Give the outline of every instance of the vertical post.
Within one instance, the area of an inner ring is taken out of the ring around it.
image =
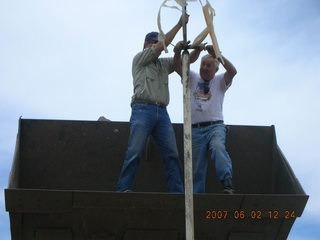
[[[184,119],[184,161],[185,195],[185,216],[186,236],[186,240],[194,240],[194,219],[193,196],[193,188],[192,165],[192,146],[191,123],[191,116],[190,93],[189,70],[190,63],[189,62],[189,53],[187,49],[187,42],[186,19],[186,0],[185,0],[183,8],[183,38],[185,49],[182,56],[182,69],[183,91]]]
[[[183,40],[186,45],[187,42],[187,32],[186,17],[186,7],[187,5],[186,0],[184,0],[184,4],[182,9],[182,13],[183,27]]]

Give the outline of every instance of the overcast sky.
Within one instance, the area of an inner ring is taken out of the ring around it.
[[[145,34],[151,31],[157,31],[157,12],[163,0],[111,1],[97,0],[0,0],[0,169],[1,173],[0,178],[1,189],[6,188],[12,161],[19,117],[44,119],[96,120],[102,115],[114,121],[128,121],[130,116],[130,101],[132,94],[131,62],[134,55],[142,49]],[[226,95],[224,107],[225,123],[236,125],[275,125],[278,143],[304,189],[310,197],[302,218],[297,219],[290,234],[290,240],[314,240],[320,237],[320,197],[318,181],[319,172],[320,96],[318,92],[320,88],[320,0],[315,0],[210,0],[216,11],[214,22],[216,34],[222,53],[236,66],[238,73]],[[170,95],[171,99],[168,109],[172,122],[182,123],[182,87],[178,75],[174,73],[170,76]],[[205,26],[199,2],[191,2],[188,7],[190,17],[188,27],[188,39],[193,40]],[[0,194],[0,239],[10,239],[9,220],[8,215],[4,210],[4,195]],[[164,32],[168,31],[179,19],[180,12],[170,9],[162,9],[162,21]],[[179,32],[173,43],[182,39],[182,33]],[[190,68],[197,71],[200,65],[196,63]],[[173,56],[171,46],[168,53],[162,56]]]

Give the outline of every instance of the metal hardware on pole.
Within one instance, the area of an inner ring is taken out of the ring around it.
[[[190,92],[189,69],[190,64],[189,59],[188,45],[187,38],[186,13],[186,0],[184,0],[184,5],[182,9],[183,19],[183,32],[184,50],[182,56],[182,69],[183,91],[184,120],[184,165],[185,199],[185,218],[186,236],[186,240],[194,240],[194,217],[193,194],[193,187],[192,164],[192,146],[191,123],[191,111]]]

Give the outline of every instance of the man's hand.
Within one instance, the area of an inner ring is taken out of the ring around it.
[[[213,58],[216,58],[217,57],[214,51],[213,45],[208,45],[204,48],[208,51],[209,54],[213,56]]]
[[[196,50],[202,51],[206,49],[206,43],[205,43],[192,47],[192,46],[190,47]]]
[[[195,46],[192,47],[191,45],[191,48],[194,49],[190,54],[190,58],[189,59],[191,64],[195,62],[198,58],[202,50],[203,51],[206,47],[206,43],[205,43]]]
[[[176,53],[180,53],[181,51],[184,47],[184,41],[180,41],[178,42],[177,42],[173,50],[175,54]]]
[[[178,23],[179,23],[180,26],[183,26],[183,16],[181,16]],[[186,20],[185,18],[186,24],[187,24],[189,20],[189,16],[190,15],[186,14]]]
[[[175,54],[176,53],[177,54],[181,52],[181,50],[182,50],[188,47],[190,42],[189,40],[185,45],[185,42],[183,41],[179,41],[175,46],[173,50]]]

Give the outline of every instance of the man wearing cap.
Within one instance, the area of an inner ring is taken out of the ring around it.
[[[174,71],[174,67],[173,58],[158,58],[164,49],[163,43],[158,41],[158,32],[151,32],[146,35],[144,43],[144,49],[134,57],[132,65],[132,71],[134,90],[131,103],[132,112],[130,120],[130,134],[125,158],[118,183],[117,191],[122,192],[128,192],[133,190],[133,184],[136,171],[141,158],[148,138],[151,134],[158,146],[165,165],[166,173],[167,191],[175,193],[180,193],[184,192],[182,175],[179,161],[175,135],[166,107],[169,102],[168,75]],[[168,46],[182,26],[182,17],[179,21],[165,36],[165,40],[164,44]],[[188,21],[188,15],[186,21]]]
[[[232,178],[232,162],[225,148],[225,143],[227,128],[223,121],[223,114],[222,114],[224,95],[227,90],[231,85],[233,79],[237,72],[237,70],[229,60],[222,56],[224,62],[223,66],[227,72],[220,74],[216,74],[219,68],[219,62],[216,58],[212,45],[205,47],[209,54],[202,57],[200,67],[200,74],[190,70],[189,76],[190,80],[191,100],[192,142],[193,168],[193,187],[194,193],[204,193],[207,173],[207,150],[211,149],[211,158],[215,164],[217,178],[221,181],[223,189],[223,193],[230,194],[234,193]],[[182,72],[181,65],[181,42],[178,42],[174,50],[175,54],[175,71],[181,76]],[[190,53],[190,63],[193,63],[198,58],[201,51],[205,49],[203,44],[197,49]]]

